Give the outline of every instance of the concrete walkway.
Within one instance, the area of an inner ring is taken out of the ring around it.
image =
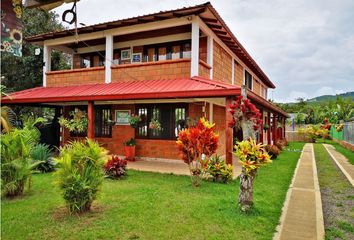
[[[288,190],[282,213],[278,227],[273,239],[282,239],[286,240],[299,239],[324,239],[324,227],[321,197],[317,175],[316,163],[314,154],[313,145],[308,143],[304,147],[296,168],[289,190]]]
[[[170,174],[170,173],[178,175],[185,175],[189,176],[190,172],[187,164],[180,160],[161,159],[141,160],[141,159],[134,162],[128,162],[128,166],[127,164],[128,169],[132,169],[142,171],[165,173]],[[236,178],[240,175],[241,171],[241,167],[239,163],[234,158],[234,164],[233,162],[234,169],[233,174],[234,178]]]
[[[333,146],[328,144],[323,144],[323,146],[324,146],[331,157],[340,169],[347,178],[350,183],[354,186],[354,165],[351,164],[346,157],[341,154],[342,153],[337,152]]]

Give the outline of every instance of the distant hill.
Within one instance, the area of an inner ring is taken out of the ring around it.
[[[354,100],[354,92],[348,92],[346,93],[334,95],[324,95],[320,96],[310,99],[307,100],[307,102],[320,102],[334,100],[338,97],[346,98],[350,98]]]

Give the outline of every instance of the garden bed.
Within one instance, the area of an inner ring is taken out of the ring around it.
[[[134,171],[130,170],[127,178],[119,181],[105,180],[99,198],[94,204],[91,212],[77,216],[68,214],[58,187],[53,185],[53,174],[42,174],[34,175],[32,190],[20,198],[2,201],[2,239],[271,239],[278,223],[286,193],[293,175],[295,167],[301,151],[290,151],[284,150],[274,162],[261,169],[255,181],[255,189],[254,198],[256,207],[254,212],[249,215],[242,214],[236,207],[239,188],[238,179],[227,185],[217,183],[205,182],[198,188],[191,187],[190,177]],[[291,143],[289,149],[302,149],[304,143]]]

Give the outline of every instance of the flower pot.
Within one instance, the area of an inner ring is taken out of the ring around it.
[[[135,161],[135,146],[124,146],[124,151],[126,159],[130,161]]]

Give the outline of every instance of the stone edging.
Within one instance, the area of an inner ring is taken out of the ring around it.
[[[317,236],[316,239],[324,239],[325,234],[324,225],[323,214],[320,189],[317,174],[317,170],[314,152],[313,144],[311,144],[312,159],[313,173],[314,186],[314,190],[308,189],[301,189],[315,192],[316,216],[316,232]],[[278,226],[276,228],[276,232],[274,233],[273,240],[279,240],[283,229],[283,225],[287,214],[290,201],[291,195],[293,191],[294,187],[295,178],[298,172],[299,166],[303,156],[304,150],[306,143],[304,146],[293,175],[291,183],[287,192],[282,211],[281,217],[280,217]]]
[[[323,145],[328,153],[342,172],[346,177],[353,187],[354,185],[354,181],[348,173],[344,168],[338,161],[333,154],[329,151],[328,146],[327,144],[323,144]]]

